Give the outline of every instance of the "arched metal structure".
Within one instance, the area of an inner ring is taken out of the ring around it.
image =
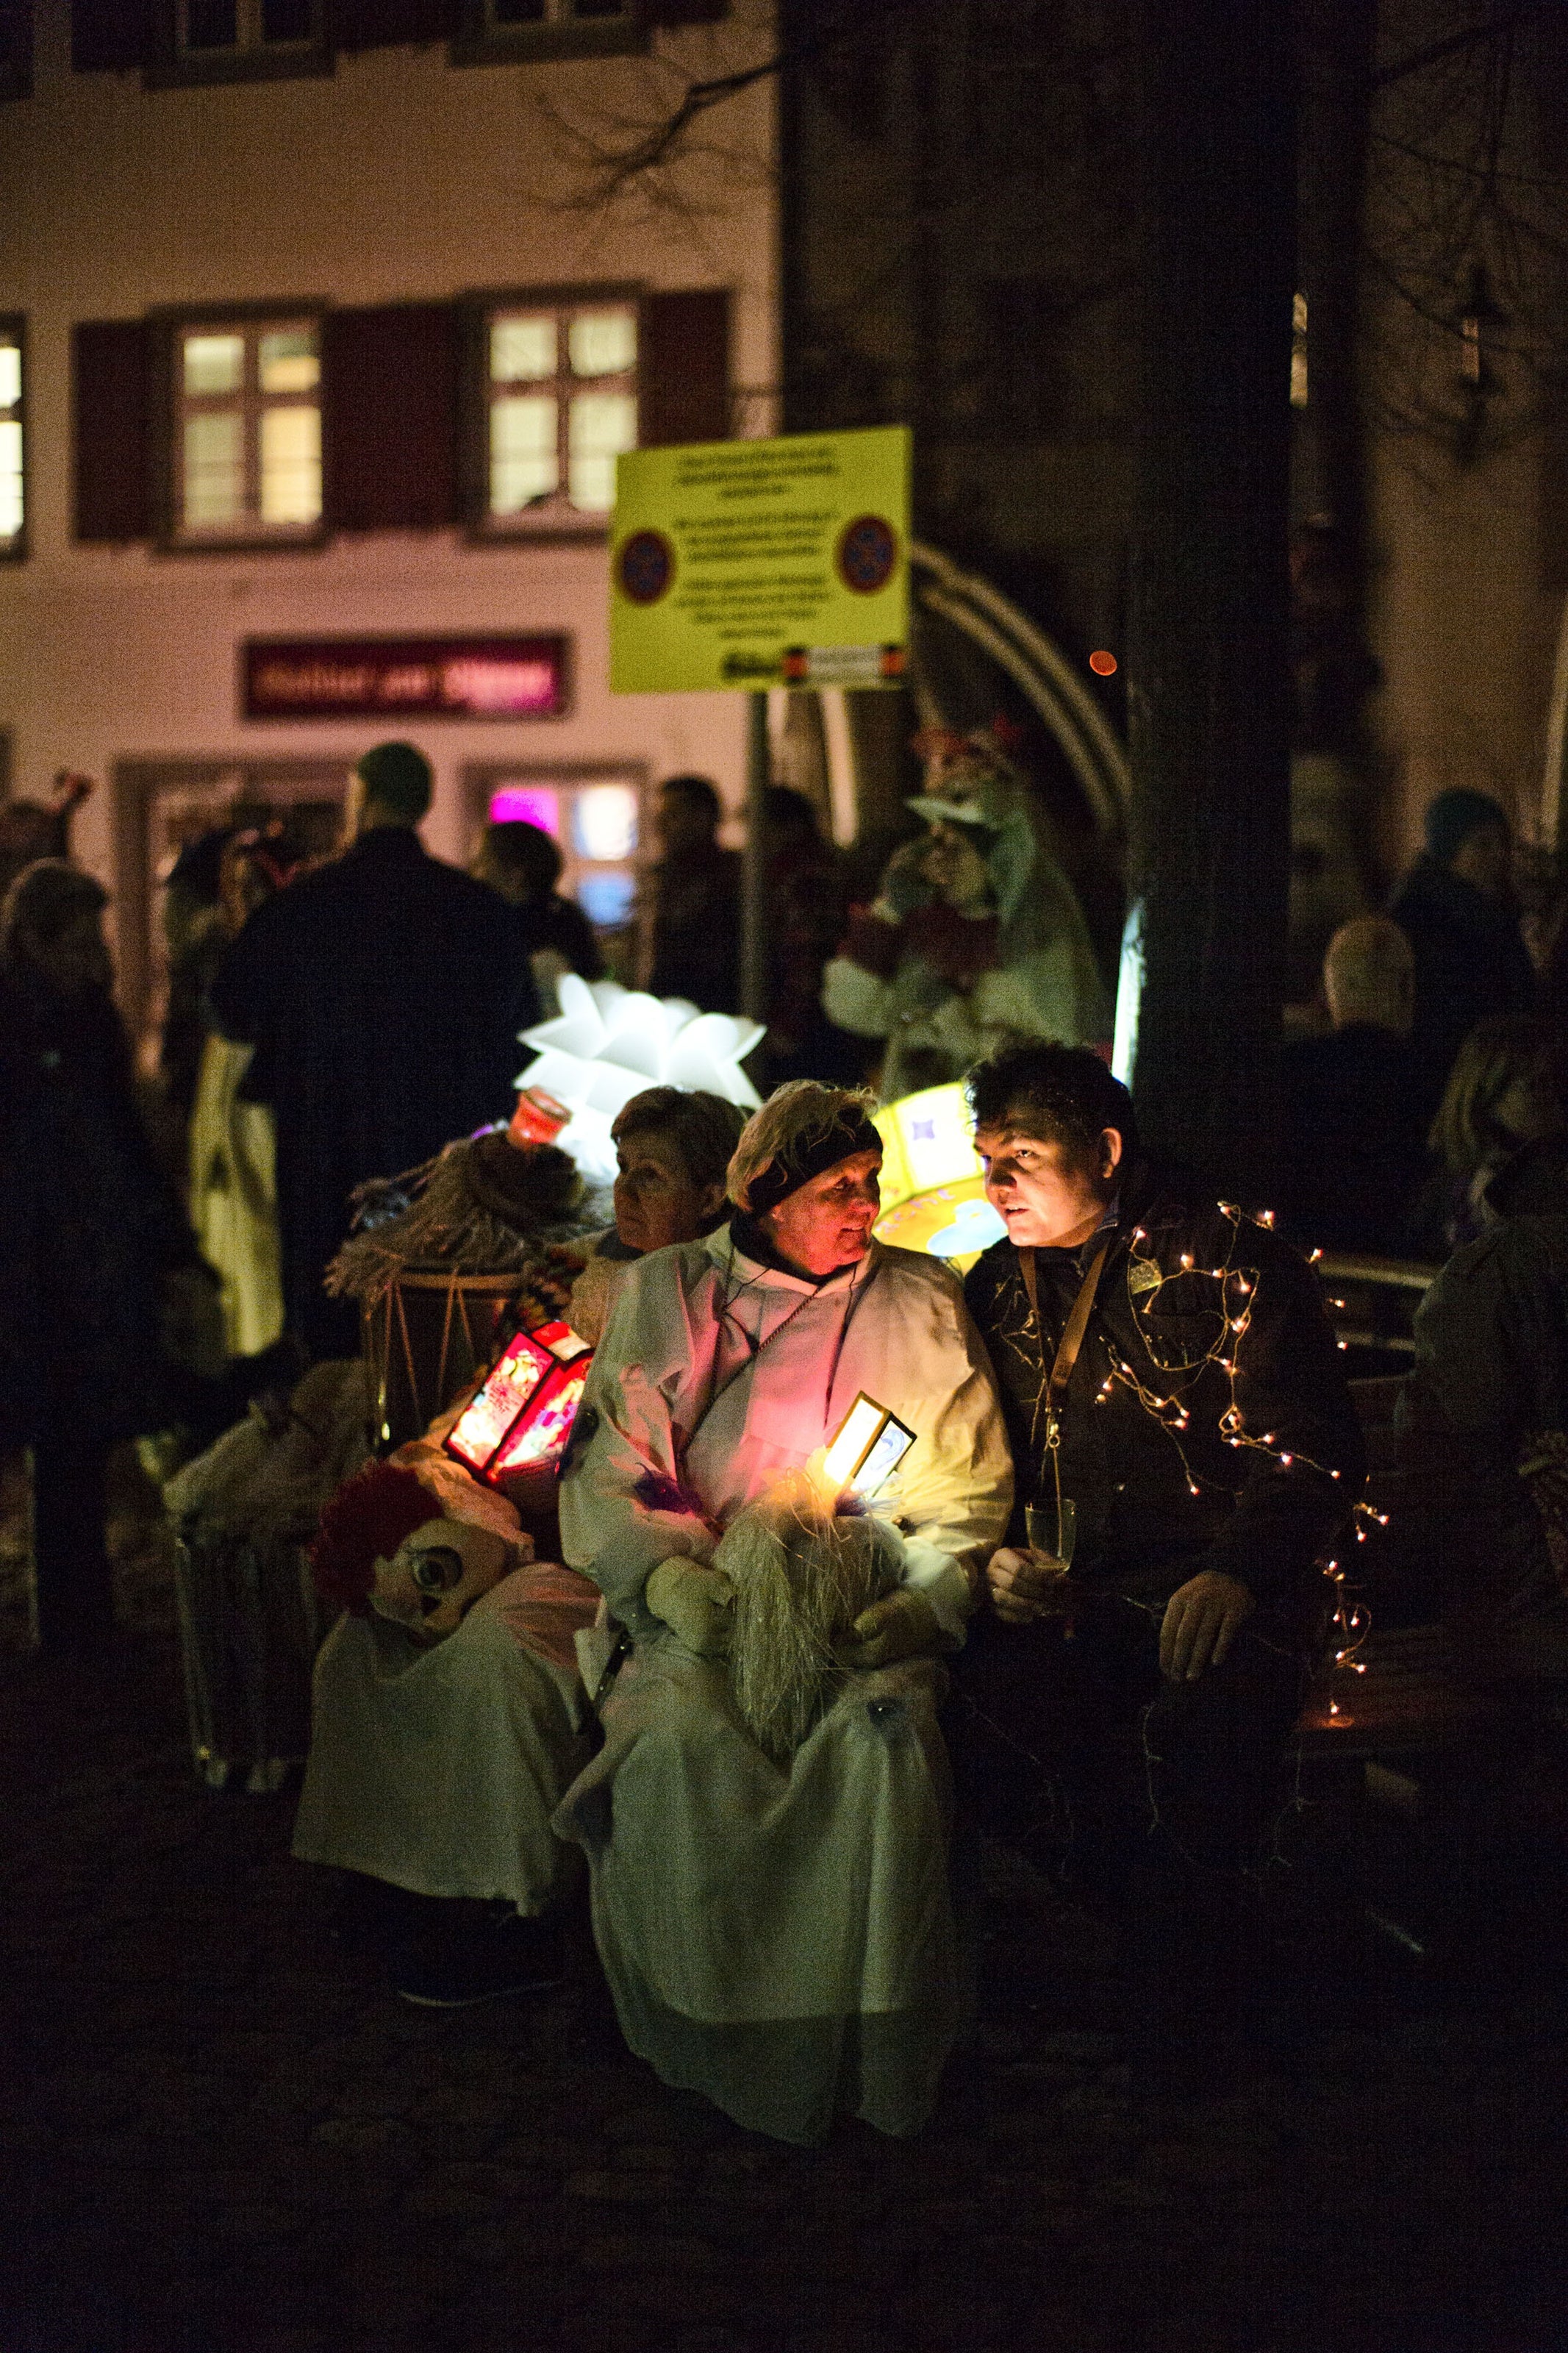
[[[1025,613],[982,575],[967,572],[930,544],[914,541],[910,547],[916,600],[921,607],[947,621],[984,651],[1020,687],[1061,749],[1079,784],[1100,833],[1124,834],[1131,807],[1131,776],[1126,752],[1094,697],[1062,653]]]

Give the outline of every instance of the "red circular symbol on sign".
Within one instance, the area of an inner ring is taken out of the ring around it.
[[[675,574],[675,554],[669,541],[657,530],[646,529],[632,533],[622,545],[617,562],[621,589],[628,600],[642,607],[654,604],[668,591]]]
[[[898,544],[893,528],[879,515],[863,515],[847,523],[840,535],[837,554],[837,568],[845,586],[858,594],[871,595],[886,587],[897,563]]]

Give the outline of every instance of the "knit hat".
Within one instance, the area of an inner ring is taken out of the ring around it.
[[[805,1137],[777,1155],[750,1181],[748,1207],[752,1217],[765,1213],[808,1182],[845,1159],[868,1151],[882,1154],[883,1139],[858,1100],[847,1102],[831,1126],[813,1136]]]
[[[1483,827],[1493,826],[1508,830],[1507,816],[1498,802],[1489,796],[1470,788],[1452,787],[1436,796],[1426,810],[1424,824],[1426,850],[1436,863],[1447,867],[1466,839]]]

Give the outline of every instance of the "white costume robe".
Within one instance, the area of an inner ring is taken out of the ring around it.
[[[657,1252],[627,1270],[586,1391],[561,1501],[563,1551],[593,1577],[637,1645],[604,1706],[605,1746],[566,1797],[556,1823],[589,1854],[596,1939],[627,2041],[668,2082],[704,2092],[741,2123],[794,2141],[818,2139],[843,2108],[891,2133],[915,2130],[929,2112],[959,2018],[959,1994],[947,1881],[948,1773],[934,1712],[946,1678],[931,1659],[849,1678],[784,1771],[756,1748],[739,1720],[723,1662],[695,1659],[647,1609],[643,1589],[651,1568],[671,1556],[710,1561],[723,1525],[829,1439],[861,1390],[898,1414],[917,1440],[874,1508],[902,1537],[905,1582],[928,1596],[952,1648],[960,1644],[978,1566],[1005,1527],[1012,1472],[991,1371],[952,1273],[931,1258],[875,1245],[863,1263],[816,1285],[740,1255],[724,1229],[704,1240]]]
[[[344,1614],[328,1637],[315,1662],[310,1748],[292,1847],[300,1859],[367,1873],[426,1896],[509,1899],[521,1914],[542,1913],[566,1890],[576,1857],[551,1831],[552,1812],[592,1751],[592,1719],[577,1667],[574,1639],[593,1620],[599,1597],[580,1575],[553,1564],[535,1562],[510,1504],[470,1477],[440,1446],[461,1403],[390,1459],[420,1473],[447,1516],[487,1524],[507,1538],[522,1562],[479,1598],[455,1631],[433,1646],[419,1642],[403,1625],[375,1615]]]

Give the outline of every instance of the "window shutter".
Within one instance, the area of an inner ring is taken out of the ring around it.
[[[729,0],[641,0],[638,12],[641,24],[650,29],[721,22],[729,13]]]
[[[81,542],[127,543],[151,536],[153,525],[149,458],[153,372],[153,328],[140,320],[76,323],[72,332],[75,473],[75,538]]]
[[[348,532],[437,528],[458,520],[458,317],[455,305],[431,303],[327,311],[322,322],[323,488],[328,525]]]
[[[639,308],[639,446],[649,447],[725,438],[730,436],[729,331],[730,296],[723,289],[646,295]]]
[[[135,69],[146,64],[150,26],[148,0],[71,0],[71,63],[76,72]]]
[[[327,9],[327,38],[332,47],[348,52],[397,45],[435,43],[458,37],[462,30],[462,0],[335,0]]]

